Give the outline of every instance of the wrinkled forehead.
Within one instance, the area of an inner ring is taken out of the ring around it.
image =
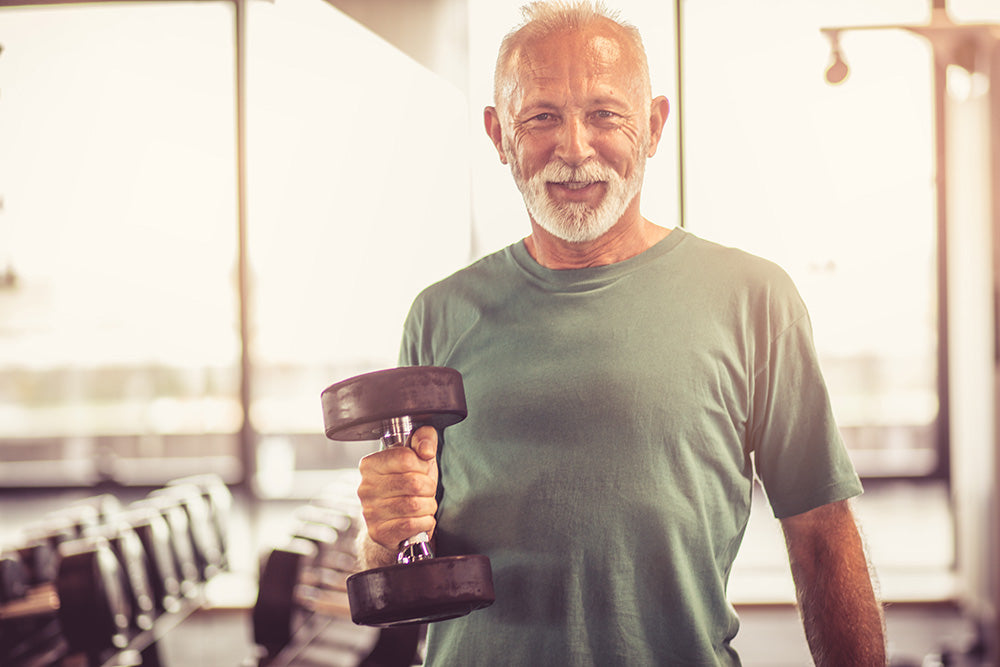
[[[566,31],[554,33],[526,41],[515,49],[508,64],[509,91],[516,98],[530,88],[564,82],[569,84],[600,79],[625,83],[623,92],[630,95],[639,93],[642,88],[639,62],[625,41],[617,36],[603,31]],[[517,103],[513,98],[507,101]]]

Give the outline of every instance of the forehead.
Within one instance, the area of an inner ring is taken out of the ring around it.
[[[633,96],[640,88],[636,60],[621,38],[604,30],[557,32],[528,42],[518,48],[511,61],[511,75],[513,86],[511,103],[516,107],[538,96],[579,96],[594,95],[619,97],[624,100]]]

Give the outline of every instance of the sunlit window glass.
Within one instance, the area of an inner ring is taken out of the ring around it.
[[[470,249],[467,107],[465,97],[454,87],[321,0],[290,0],[274,4],[251,4],[248,38],[251,49],[248,63],[249,257],[251,269],[252,350],[254,365],[251,420],[258,433],[258,487],[264,494],[308,493],[326,478],[322,468],[357,465],[362,445],[333,445],[324,439],[319,393],[327,385],[355,374],[396,365],[403,318],[416,292],[468,262]]]
[[[235,212],[232,9],[228,4],[118,4],[0,8],[0,195],[0,375],[0,485],[89,483],[106,478],[128,483],[155,483],[188,472],[216,471],[233,480],[240,474],[234,437],[242,416],[236,399],[238,346],[234,284]]]
[[[839,424],[860,472],[866,475],[924,475],[939,469],[935,427],[937,415],[937,319],[932,54],[924,39],[902,31],[849,31],[839,40],[851,72],[843,83],[832,86],[823,77],[832,55],[821,27],[927,21],[928,3],[903,0],[872,5],[809,2],[752,4],[725,0],[685,3],[686,221],[692,232],[755,252],[778,262],[793,276],[810,309],[818,348]]]

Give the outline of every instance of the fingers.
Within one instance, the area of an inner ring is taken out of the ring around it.
[[[436,456],[437,446],[437,433],[433,427],[423,427],[414,433],[409,447],[394,447],[366,456],[359,465],[362,479],[358,492],[369,535],[373,541],[394,552],[400,542],[422,532],[432,534],[435,524],[434,515],[437,509],[436,496],[438,476]]]
[[[438,440],[436,431],[433,427],[425,426],[416,430],[411,439],[410,445],[420,458],[426,461],[434,460],[436,456]]]

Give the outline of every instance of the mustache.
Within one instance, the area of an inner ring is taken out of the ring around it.
[[[597,182],[607,182],[612,180],[618,175],[609,167],[593,162],[587,163],[578,167],[572,167],[560,161],[556,160],[549,163],[541,170],[535,174],[534,179],[544,182],[555,182],[559,183],[572,182],[582,182],[586,183]]]

